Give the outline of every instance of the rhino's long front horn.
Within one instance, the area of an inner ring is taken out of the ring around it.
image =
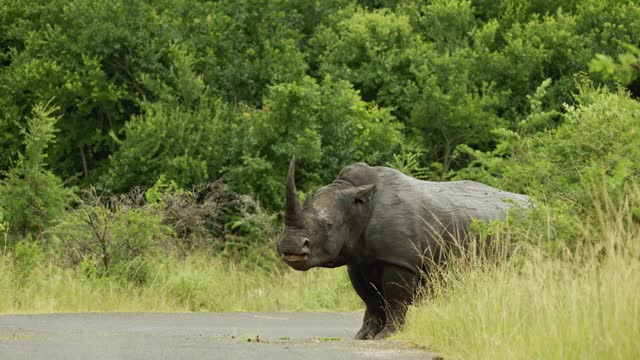
[[[296,192],[295,181],[295,157],[293,157],[290,162],[290,165],[288,171],[286,189],[286,196],[285,203],[286,201],[285,216],[285,225],[296,225],[299,217],[300,207]]]

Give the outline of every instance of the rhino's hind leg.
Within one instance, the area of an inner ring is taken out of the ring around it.
[[[359,267],[348,265],[348,271],[351,282],[355,290],[365,303],[366,307],[362,326],[354,338],[359,340],[368,339],[372,339],[384,328],[386,317],[385,319],[384,303],[382,295],[382,284],[380,271],[373,267]]]
[[[404,324],[407,308],[414,298],[421,278],[419,274],[407,270],[402,268],[390,265],[385,265],[382,275],[385,305],[385,310],[386,322],[384,328],[376,335],[375,339],[383,339],[392,335],[401,329]]]

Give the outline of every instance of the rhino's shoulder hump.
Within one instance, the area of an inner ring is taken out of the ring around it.
[[[337,180],[347,181],[355,186],[359,186],[369,184],[373,184],[377,182],[377,174],[375,170],[370,166],[366,163],[362,162],[357,162],[359,163],[354,163],[343,168],[338,175],[336,179]]]

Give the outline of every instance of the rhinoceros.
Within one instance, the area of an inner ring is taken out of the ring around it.
[[[466,237],[472,218],[487,221],[505,218],[507,211],[515,205],[528,206],[528,196],[503,191],[474,181],[435,182],[418,180],[389,167],[373,166],[360,162],[344,167],[333,182],[317,190],[314,196],[307,196],[302,207],[298,203],[295,182],[295,158],[290,163],[286,183],[284,229],[278,240],[277,249],[283,260],[293,269],[304,271],[314,267],[332,268],[346,265],[352,286],[366,305],[362,327],[355,335],[355,339],[382,339],[398,331],[403,324],[408,306],[412,301],[430,266],[442,259],[444,243]]]

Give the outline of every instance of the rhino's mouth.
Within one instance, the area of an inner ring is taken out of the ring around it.
[[[309,254],[299,254],[287,253],[282,255],[283,261],[292,268],[299,271],[305,271],[311,268],[309,260]]]
[[[309,258],[309,254],[294,254],[288,253],[290,254],[284,254],[283,257],[284,260],[289,263],[294,263],[307,262]]]

